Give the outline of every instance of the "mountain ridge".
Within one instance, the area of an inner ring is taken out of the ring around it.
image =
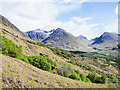
[[[92,43],[91,46],[94,47],[105,49],[106,47],[110,47],[111,48],[117,46],[118,42],[118,34],[111,32],[104,32],[101,36],[96,39],[95,42]]]
[[[78,41],[75,37],[76,36],[74,36],[70,33],[66,32],[64,29],[58,28],[51,34],[51,35],[44,40],[42,42],[46,44],[48,44],[59,47],[59,48],[69,50],[91,50],[89,49],[93,50],[91,48],[86,45],[83,45],[82,42]],[[85,46],[87,47],[84,47]]]

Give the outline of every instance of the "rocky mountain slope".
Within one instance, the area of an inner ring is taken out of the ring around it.
[[[95,41],[91,40],[88,40],[85,36],[81,35],[80,35],[76,37],[76,39],[83,43],[87,45],[89,45],[93,42]]]
[[[118,34],[109,32],[104,32],[106,33],[103,33],[100,37],[95,40],[96,41],[92,43],[91,46],[94,47],[101,49],[109,48],[116,47],[118,43]]]
[[[47,38],[50,34],[54,32],[54,30],[47,31],[43,30],[37,29],[36,30],[28,31],[29,32],[24,32],[24,34],[32,40],[34,40],[40,42]]]
[[[52,45],[58,47],[62,49],[69,50],[77,50],[80,51],[78,50],[83,51],[92,51],[92,48],[88,47],[87,45],[76,39],[75,38],[73,35],[60,28],[57,28],[49,37],[42,41],[43,43]]]
[[[103,50],[101,49],[105,50],[109,48],[112,48],[117,46],[118,42],[118,36],[120,36],[115,33],[106,32],[104,33],[99,37],[97,37],[93,39],[89,40],[84,36],[80,35],[77,37],[76,37],[71,34],[60,28],[55,29],[57,30],[54,29],[49,31],[46,31],[38,29],[31,31],[25,32],[24,34],[32,40],[38,41],[39,42],[43,42],[43,43],[52,45],[58,47],[62,49],[69,50],[85,51],[93,51],[92,47],[93,48],[97,48]]]

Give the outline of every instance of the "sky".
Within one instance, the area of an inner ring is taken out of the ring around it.
[[[108,0],[104,1],[106,0],[82,0],[5,0],[1,2],[0,3],[0,15],[2,15],[5,17],[22,31],[24,32],[32,30],[38,29],[38,28],[42,30],[48,30],[48,31],[53,29],[60,28],[64,29],[68,32],[69,32],[75,36],[83,35],[89,39],[96,38],[94,37],[99,37],[102,33],[107,32],[114,32],[118,33],[118,4],[117,0]]]

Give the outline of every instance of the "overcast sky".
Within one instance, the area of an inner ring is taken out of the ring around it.
[[[88,2],[88,0],[44,0],[5,0],[2,2],[0,2],[0,6],[2,6],[0,9],[0,14],[4,16],[9,20],[22,31],[27,31],[34,30],[39,28],[43,30],[49,30],[59,28],[57,27],[62,28],[71,33],[75,36],[83,35],[87,37],[89,39],[94,38],[99,36],[104,32],[118,32],[118,4],[117,0],[113,0],[117,2],[112,2],[112,0],[107,0],[107,2],[99,2],[101,0],[97,0],[98,2],[94,2],[96,1],[92,0]],[[106,0],[102,0],[104,1]]]

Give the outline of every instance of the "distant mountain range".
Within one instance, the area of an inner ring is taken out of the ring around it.
[[[88,40],[85,36],[81,35],[77,37],[73,36],[72,34],[67,32],[64,29],[58,28],[55,31],[55,29],[48,31],[38,29],[26,32],[25,31],[25,35],[29,37],[31,39],[36,41],[43,42],[43,43],[52,45],[58,47],[62,49],[71,50],[79,50],[88,51],[92,51],[92,48],[95,47],[99,49],[111,48],[117,46],[118,42],[118,34],[109,32],[107,32],[103,33],[100,37],[93,38],[95,39]]]
[[[79,50],[88,51],[92,51],[93,49],[87,45],[88,44],[81,42],[83,41],[80,41],[74,36],[70,33],[66,32],[64,29],[58,28],[55,30],[55,29],[48,31],[46,31],[38,29],[33,31],[29,31],[24,34],[29,37],[31,39],[36,41],[43,42],[43,43],[52,45],[58,47],[62,49],[69,50]]]
[[[31,39],[37,41],[41,42],[43,40],[47,38],[50,34],[54,32],[54,30],[47,31],[38,29],[30,31],[27,32],[24,32],[25,35]]]

